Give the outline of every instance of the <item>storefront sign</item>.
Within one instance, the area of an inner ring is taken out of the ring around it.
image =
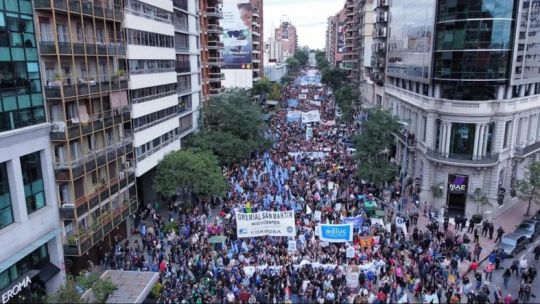
[[[8,290],[4,293],[2,295],[2,304],[6,303],[12,298],[18,294],[22,289],[27,287],[31,284],[31,280],[29,276],[25,276],[22,280],[18,282],[14,285]]]
[[[465,175],[460,175],[450,174],[449,177],[448,190],[453,193],[466,193],[468,189],[468,181],[469,177]]]
[[[278,212],[265,211],[254,213],[236,213],[237,233],[237,238],[246,238],[264,236],[284,236],[293,237],[296,235],[295,226],[295,217],[293,209],[288,211]]]
[[[319,236],[321,241],[330,242],[352,242],[353,229],[353,225],[349,223],[350,224],[319,224],[318,226],[319,232]]]

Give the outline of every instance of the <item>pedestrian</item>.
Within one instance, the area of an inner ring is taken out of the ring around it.
[[[476,228],[474,228],[473,237],[474,237],[473,241],[478,244],[479,242],[479,236],[478,229]]]
[[[479,290],[481,286],[482,282],[482,276],[480,272],[476,272],[475,274],[476,284],[476,289]]]
[[[503,284],[506,290],[508,287],[509,280],[511,276],[511,272],[510,268],[508,268],[504,271],[503,276]]]
[[[490,262],[484,267],[485,277],[486,280],[491,282],[492,278],[492,275],[495,267],[493,263],[491,262]]]
[[[484,220],[482,224],[482,236],[485,237],[487,236],[489,227],[489,222],[486,220]]]
[[[504,304],[512,304],[513,300],[512,296],[510,295],[512,294],[507,294],[507,295],[504,299]]]
[[[518,272],[519,264],[518,260],[513,260],[510,268],[513,274],[515,271],[515,274],[516,278],[517,278],[519,274]]]
[[[489,239],[491,240],[493,239],[494,227],[493,223],[491,222],[490,221],[488,228],[489,235]]]
[[[472,233],[475,225],[475,222],[473,218],[472,217],[469,219],[469,223],[467,233]]]
[[[523,273],[528,267],[527,259],[526,259],[524,255],[519,261],[519,265],[520,273]]]
[[[536,245],[533,251],[534,255],[534,258],[535,260],[537,264],[540,256],[540,244],[538,245]]]

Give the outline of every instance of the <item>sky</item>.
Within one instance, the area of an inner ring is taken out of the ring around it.
[[[311,48],[318,49],[324,48],[327,23],[327,18],[337,13],[344,5],[345,0],[264,0],[264,41],[266,41],[274,29],[279,26],[281,20],[290,20],[292,24],[296,27],[299,40],[298,45],[301,46],[307,45]]]

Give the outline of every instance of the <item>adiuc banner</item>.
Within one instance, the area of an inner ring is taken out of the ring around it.
[[[353,226],[352,222],[347,224],[319,224],[318,227],[319,232],[318,234],[321,241],[328,242],[335,242],[333,243],[342,242],[352,242],[353,236]]]
[[[264,236],[282,236],[293,237],[296,235],[295,226],[295,217],[294,210],[278,212],[264,211],[254,213],[236,213],[237,233],[237,238],[246,238]]]

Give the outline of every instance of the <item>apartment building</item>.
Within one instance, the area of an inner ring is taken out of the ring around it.
[[[374,14],[373,36],[371,46],[371,69],[366,71],[366,76],[370,78],[373,83],[373,91],[370,91],[371,94],[365,94],[370,97],[364,101],[373,106],[382,106],[384,95],[384,86],[386,61],[387,39],[389,0],[372,0],[374,7],[372,11]],[[370,58],[366,57],[366,61]]]
[[[223,28],[219,21],[223,19],[222,8],[223,0],[199,0],[200,11],[201,45],[201,60],[202,92],[204,104],[208,103],[208,98],[214,96],[218,96],[223,93],[225,89],[221,83],[224,79],[225,75],[221,70],[223,59],[222,54],[224,46],[220,39],[223,34]]]
[[[278,28],[274,29],[274,35],[276,42],[279,46],[275,51],[281,52],[280,56],[276,56],[283,60],[278,62],[283,62],[287,60],[287,58],[293,57],[298,47],[298,39],[296,31],[296,27],[289,21],[283,21]]]
[[[342,62],[340,66],[346,73],[349,81],[356,81],[355,76],[358,70],[358,52],[357,47],[355,43],[355,29],[357,23],[355,19],[356,1],[354,0],[346,0],[343,10],[345,15],[345,20],[343,26],[343,39]]]
[[[252,59],[253,81],[261,80],[259,79],[264,76],[264,33],[264,26],[263,3],[264,0],[250,0],[253,9],[252,14],[252,45],[253,43],[252,52]]]
[[[58,202],[54,180],[50,177],[54,175],[53,156],[50,147],[50,135],[51,125],[47,120],[38,53],[36,29],[32,2],[27,0],[0,2],[0,242],[5,245],[0,249],[0,292],[3,302],[12,301],[23,302],[42,301],[47,292],[54,292],[61,284],[65,278],[62,238],[59,222]]]
[[[99,262],[116,239],[124,239],[127,235],[127,220],[137,207],[137,198],[135,184],[135,161],[133,141],[133,126],[128,95],[128,85],[124,23],[124,8],[120,0],[34,0],[34,7],[41,74],[47,108],[48,119],[53,125],[50,135],[54,168],[55,188],[55,195],[59,200],[60,223],[67,270],[75,273],[88,266],[88,261]],[[131,41],[136,38],[141,43],[166,41],[155,38],[130,36]]]
[[[540,146],[540,84],[538,42],[537,33],[540,10],[536,2],[530,0],[469,2],[471,1],[402,0],[392,2],[389,13],[388,43],[384,106],[400,117],[407,130],[397,135],[398,143],[396,157],[401,164],[401,178],[413,181],[420,192],[421,200],[431,202],[436,207],[447,207],[450,215],[465,214],[469,217],[476,212],[477,205],[466,196],[478,188],[488,197],[494,207],[482,206],[479,211],[495,215],[516,204],[516,180],[522,178],[530,161],[537,159]]]
[[[342,67],[343,60],[345,51],[345,28],[346,12],[345,7],[335,15],[328,18],[328,23],[326,39],[326,43],[327,47],[326,52],[326,56],[331,66],[336,67]]]

